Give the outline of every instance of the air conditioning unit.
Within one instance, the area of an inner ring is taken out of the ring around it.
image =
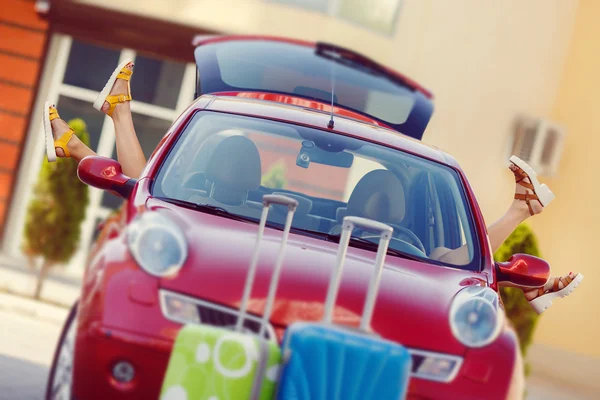
[[[544,119],[528,117],[519,117],[516,123],[512,137],[511,153],[528,163],[539,175],[552,176],[556,175],[564,146],[565,134],[564,128],[554,123]]]

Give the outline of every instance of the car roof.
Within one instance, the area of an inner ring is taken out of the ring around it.
[[[213,95],[200,96],[191,108],[195,110],[204,109],[212,111],[231,113],[275,120],[312,127],[381,144],[422,157],[426,158],[439,163],[453,167],[458,168],[456,161],[447,154],[436,147],[402,134],[394,130],[363,121],[335,114],[333,118],[334,122],[334,128],[329,130],[328,125],[332,115],[324,110],[320,111],[311,107],[304,107],[279,101],[271,101],[233,95]]]

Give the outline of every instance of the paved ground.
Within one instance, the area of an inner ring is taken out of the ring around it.
[[[68,273],[57,266],[55,269],[51,270],[43,286],[41,296],[46,302],[63,305],[69,307],[74,303],[80,292],[82,271]],[[37,276],[37,271],[28,268],[24,265],[25,261],[21,260],[10,259],[5,256],[0,255],[0,292],[6,292],[17,293],[21,295],[31,296],[34,292]]]
[[[12,311],[0,311],[0,398],[8,400],[27,400],[42,399],[49,367],[53,356],[53,350],[60,333],[60,326],[49,321],[39,320],[34,319],[29,316],[21,316]]]
[[[53,306],[14,296],[0,293],[0,400],[32,400],[43,399],[43,395],[49,367],[51,362],[62,324],[68,313],[68,309]],[[563,385],[534,376],[529,382],[529,395],[527,400],[583,400],[600,398],[595,396],[589,397],[576,393],[577,388],[567,388]]]
[[[526,400],[596,400],[600,398],[600,395],[596,395],[581,393],[579,389],[575,387],[571,388],[568,388],[561,384],[551,381],[543,379],[539,377],[534,376],[528,381],[529,389],[529,395]]]

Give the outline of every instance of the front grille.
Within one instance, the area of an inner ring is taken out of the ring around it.
[[[237,323],[239,310],[221,307],[211,303],[202,303],[197,306],[200,316],[201,322],[210,325],[221,327],[229,328],[233,329]],[[244,321],[244,328],[248,331],[258,334],[260,329],[260,317],[253,315],[247,315]],[[269,324],[266,330],[265,338],[270,339],[274,328]]]
[[[167,312],[167,308],[165,305],[165,296],[174,297],[184,302],[193,304],[196,308],[198,312],[200,323],[204,324],[233,330],[238,320],[239,310],[177,293],[164,290],[160,290],[161,307],[163,314],[166,318],[179,323],[190,323],[190,321],[175,318]],[[243,325],[246,331],[258,334],[261,326],[261,317],[253,314],[247,314]],[[267,324],[264,337],[269,340],[276,341],[276,335],[272,324]]]
[[[450,382],[455,378],[459,371],[463,361],[462,357],[410,348],[408,350],[412,359],[412,364],[411,377],[416,378],[446,383]],[[221,305],[176,293],[170,291],[160,290],[161,307],[163,314],[166,318],[179,323],[189,323],[189,321],[178,319],[168,313],[165,304],[165,296],[174,297],[188,303],[194,305],[198,312],[200,323],[228,329],[233,329],[237,322],[239,310]],[[244,326],[245,330],[255,334],[259,333],[261,319],[260,316],[249,314],[245,317]],[[273,341],[277,341],[277,337],[274,329],[272,325],[268,324],[265,334],[265,338]],[[447,366],[443,371],[436,371],[432,372],[425,363],[433,364],[437,363]]]

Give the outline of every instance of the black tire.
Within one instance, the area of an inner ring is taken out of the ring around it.
[[[64,339],[68,332],[70,327],[74,321],[77,315],[78,307],[78,301],[76,301],[72,307],[64,324],[62,331],[55,349],[55,351],[52,362],[52,365],[48,375],[45,394],[45,400],[52,400],[52,385],[57,366],[57,364]]]

